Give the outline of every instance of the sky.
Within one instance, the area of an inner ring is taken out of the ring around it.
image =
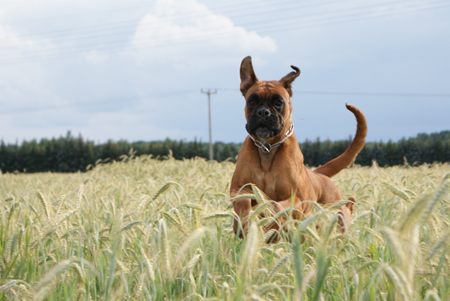
[[[345,107],[345,102],[358,107],[366,116],[368,124],[367,141],[387,141],[450,129],[450,2],[439,0],[396,1],[392,0],[351,1],[305,0],[254,1],[168,0],[147,1],[87,0],[67,1],[1,0],[0,11],[0,139],[8,143],[63,136],[68,132],[99,143],[109,140],[148,141],[175,139],[208,141],[208,96],[202,90],[218,91],[211,96],[212,141],[242,142],[247,135],[245,130],[244,99],[239,90],[239,66],[244,57],[251,55],[257,77],[261,80],[278,80],[291,71],[290,64],[301,68],[301,75],[294,81],[292,102],[296,136],[299,141],[321,139],[347,139],[355,134],[356,124],[354,117]]]

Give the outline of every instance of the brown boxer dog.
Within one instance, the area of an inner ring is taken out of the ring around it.
[[[313,171],[306,169],[303,156],[293,130],[291,100],[292,93],[291,84],[300,74],[299,68],[292,66],[293,71],[278,81],[259,81],[255,74],[250,55],[241,62],[240,75],[241,80],[240,89],[246,101],[245,116],[247,121],[246,128],[249,135],[245,140],[238,155],[235,171],[233,175],[230,187],[230,194],[232,198],[239,194],[246,193],[241,188],[250,183],[254,184],[267,195],[269,199],[273,201],[272,208],[275,213],[291,207],[291,199],[294,198],[292,217],[298,219],[312,214],[312,205],[306,201],[314,201],[323,205],[328,205],[344,199],[341,193],[330,178],[351,164],[364,146],[367,126],[363,113],[354,106],[346,105],[348,110],[354,114],[358,124],[355,138],[344,153]],[[235,212],[239,218],[235,217],[233,230],[241,236],[247,232],[249,214],[253,206],[257,204],[255,200],[247,199],[238,199],[233,204]],[[340,208],[338,229],[343,232],[350,221],[354,206],[355,198],[349,197],[350,202]],[[279,230],[281,221],[266,228]]]

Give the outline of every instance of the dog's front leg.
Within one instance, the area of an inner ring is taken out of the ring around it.
[[[233,229],[236,234],[240,234],[239,235],[241,238],[247,233],[248,229],[248,219],[250,214],[251,208],[252,202],[251,204],[251,199],[240,199],[235,201],[233,205],[235,213],[236,213],[237,217],[234,218]]]
[[[247,233],[250,214],[252,209],[252,199],[239,199],[234,202],[233,206],[235,212],[237,216],[234,218],[233,227],[234,232],[240,236],[241,238]],[[272,202],[270,206],[271,208],[271,212],[275,215],[280,212],[290,207],[291,201],[289,198],[288,200],[277,202]],[[286,219],[285,216],[280,216],[277,220],[273,222],[269,225],[265,227],[265,231],[269,230],[274,229],[278,231],[284,223]],[[287,230],[286,228],[283,229]]]
[[[265,231],[276,230],[277,232],[272,239],[272,241],[277,241],[278,239],[280,229],[287,231],[289,230],[289,225],[286,223],[288,215],[290,215],[295,219],[300,219],[305,216],[304,209],[301,202],[299,198],[295,198],[294,203],[292,203],[292,199],[290,198],[288,199],[271,203],[271,208],[274,215],[276,215],[284,210],[286,214],[283,214],[267,226],[265,227]],[[285,210],[292,208],[292,210]]]

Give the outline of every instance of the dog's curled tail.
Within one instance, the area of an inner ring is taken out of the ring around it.
[[[343,169],[351,165],[356,158],[357,154],[361,151],[364,146],[365,142],[365,138],[367,133],[367,125],[366,120],[364,114],[360,110],[353,106],[346,104],[347,109],[352,112],[355,116],[357,121],[357,129],[355,137],[350,145],[343,154],[332,160],[328,162],[322,166],[313,171],[327,176],[331,178],[338,173]]]

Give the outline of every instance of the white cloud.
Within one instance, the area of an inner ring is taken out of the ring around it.
[[[236,61],[246,55],[251,54],[255,56],[277,52],[277,45],[271,37],[262,37],[253,31],[249,31],[239,26],[234,25],[230,18],[214,13],[204,5],[199,3],[195,0],[183,0],[179,1],[169,0],[157,0],[152,13],[148,14],[141,19],[131,42],[131,47],[137,51],[139,60],[146,62],[169,62],[174,66],[180,68],[202,68],[213,65],[221,65]]]
[[[0,22],[0,62],[3,66],[3,68],[8,68],[13,63],[22,62],[24,57],[32,56],[36,53],[49,50],[50,44],[45,40],[40,40],[31,38],[23,37],[10,26]]]
[[[0,24],[0,94],[4,96],[0,100],[0,105],[3,111],[9,111],[22,108],[28,106],[36,107],[42,105],[47,105],[55,102],[55,93],[48,85],[48,70],[44,68],[41,61],[30,59],[26,60],[26,55],[30,56],[36,51],[40,51],[46,47],[46,44],[34,39],[22,37],[8,26]],[[37,96],[41,96],[38,101]]]
[[[31,47],[35,45],[34,41],[30,39],[23,39],[19,37],[16,33],[7,26],[5,25],[0,25],[0,45],[1,43],[3,49],[5,49],[5,52],[13,47]]]

